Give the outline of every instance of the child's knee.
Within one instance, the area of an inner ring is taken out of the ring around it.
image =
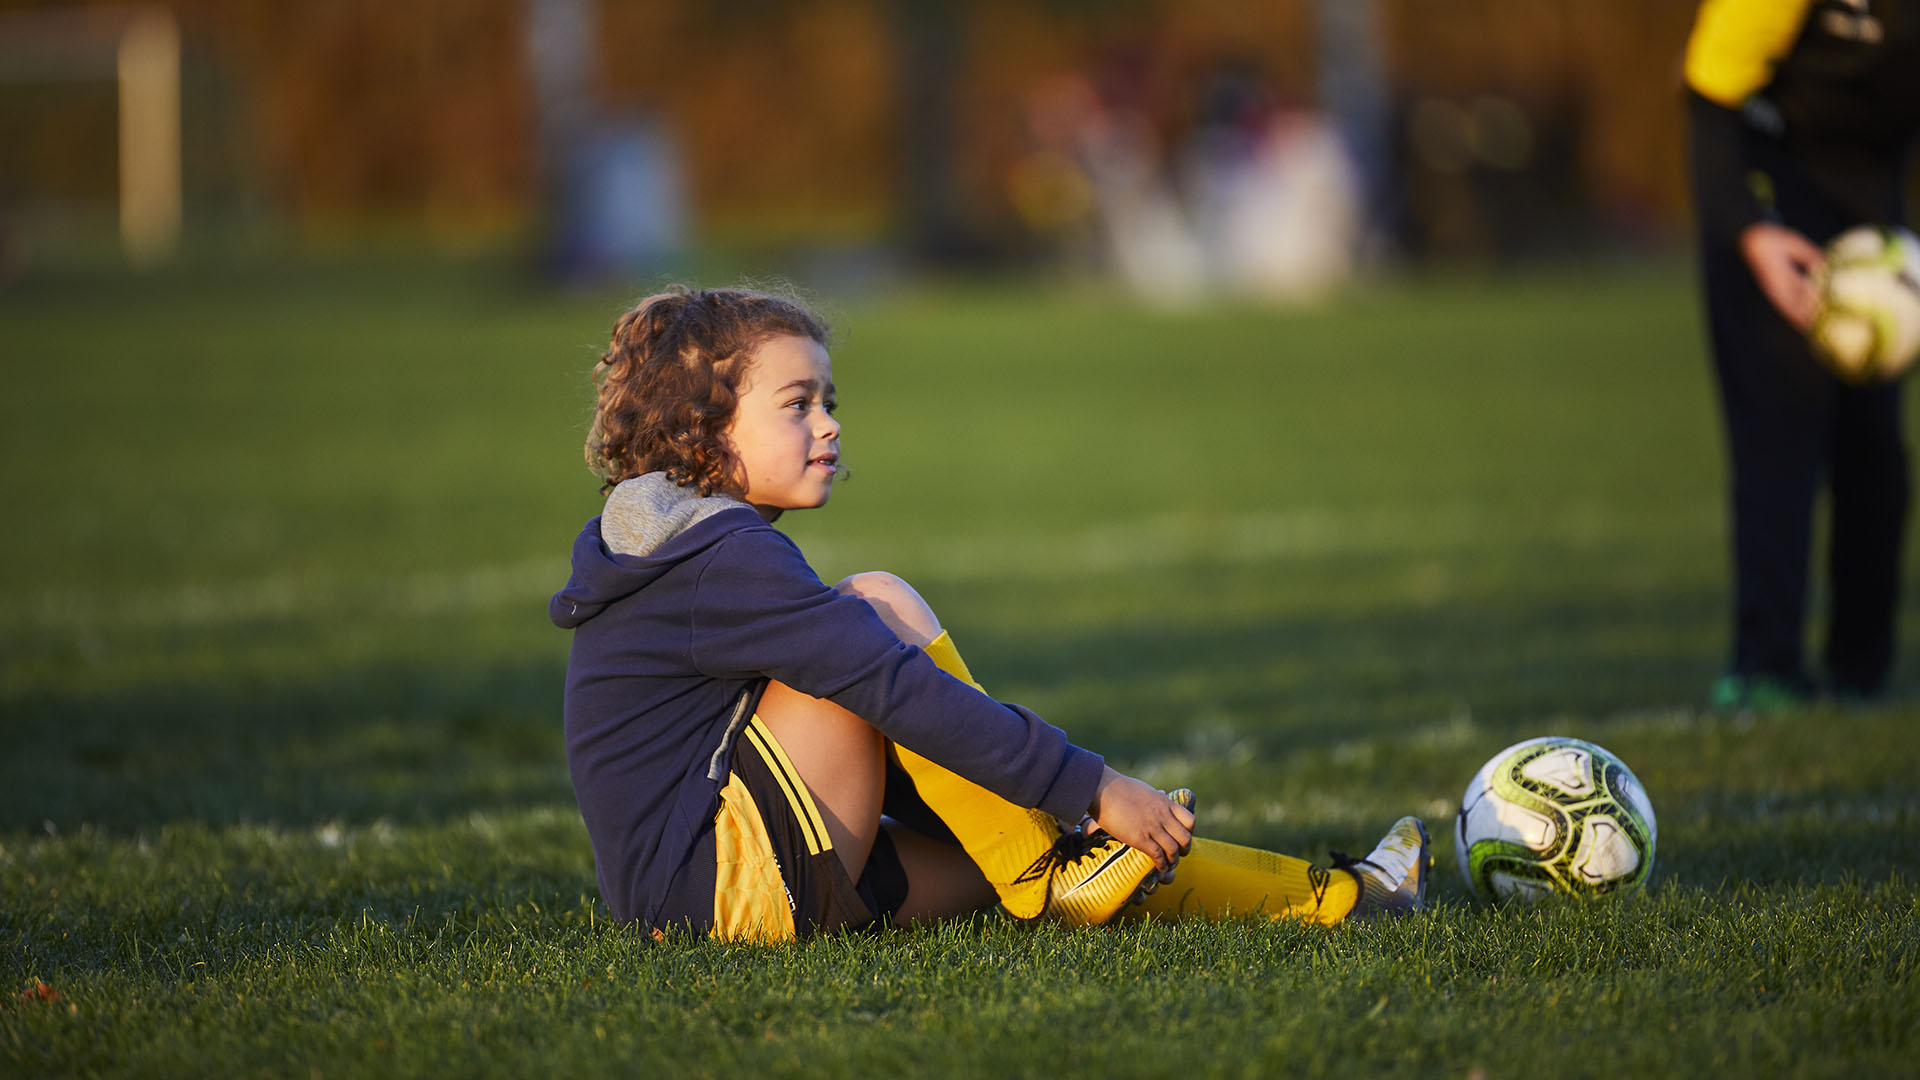
[[[937,617],[923,598],[903,578],[885,571],[870,571],[851,575],[837,584],[838,591],[867,601],[896,635],[910,644],[925,645],[934,640],[942,631]]]

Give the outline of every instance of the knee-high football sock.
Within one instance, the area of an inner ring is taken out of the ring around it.
[[[1317,868],[1302,859],[1196,836],[1189,854],[1180,859],[1173,881],[1158,888],[1139,906],[1128,910],[1127,917],[1227,916],[1264,915],[1331,926],[1339,923],[1354,907],[1360,892],[1357,876],[1346,870]]]
[[[1028,874],[1061,836],[1060,824],[1044,811],[1022,808],[896,743],[890,750],[922,801],[942,820],[994,889],[1006,911],[1017,919],[1037,918],[1047,906],[1050,874]],[[980,689],[948,635],[944,631],[924,650],[942,670]]]

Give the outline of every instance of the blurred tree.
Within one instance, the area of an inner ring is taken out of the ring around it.
[[[891,0],[891,27],[895,37],[896,105],[900,136],[901,215],[909,249],[923,258],[941,262],[958,260],[981,250],[976,223],[968,212],[959,170],[960,143],[956,99],[962,56],[967,46],[968,12],[958,0]]]
[[[1662,74],[1682,47],[1693,6],[1658,0],[1540,3],[1301,0],[1045,0],[731,0],[650,0],[602,5],[584,62],[543,72],[526,39],[535,0],[349,0],[288,4],[257,0],[174,0],[189,64],[238,89],[250,147],[230,156],[249,161],[269,200],[308,230],[395,220],[454,239],[528,225],[538,210],[554,101],[587,93],[613,113],[654,115],[679,137],[695,211],[708,230],[758,235],[875,237],[896,226],[919,251],[967,251],[1012,223],[1001,178],[1021,151],[1027,98],[1046,78],[1089,69],[1120,40],[1149,46],[1154,121],[1174,137],[1192,108],[1177,88],[1221,55],[1257,57],[1279,97],[1367,115],[1366,25],[1379,34],[1373,54],[1392,98],[1501,96],[1583,121],[1570,155],[1577,200],[1611,217],[1671,229],[1685,214],[1676,82]],[[88,168],[62,138],[25,130],[13,151],[56,160],[33,174],[82,176]],[[0,0],[0,9],[40,6],[40,0]],[[558,27],[570,0],[555,0]]]

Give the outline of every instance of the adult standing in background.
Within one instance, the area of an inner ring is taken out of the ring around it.
[[[1823,655],[1825,688],[1847,699],[1883,694],[1891,665],[1910,483],[1897,384],[1846,385],[1818,364],[1803,334],[1820,302],[1812,280],[1826,243],[1850,226],[1903,221],[1902,171],[1920,122],[1920,0],[1708,0],[1700,6],[1685,58],[1692,169],[1707,319],[1729,451],[1736,597],[1732,669],[1712,687],[1716,707],[1767,710],[1800,704],[1816,692],[1802,656],[1814,507],[1823,483],[1830,490],[1830,611]]]

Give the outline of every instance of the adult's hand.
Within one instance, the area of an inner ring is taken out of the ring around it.
[[[1822,250],[1802,233],[1781,225],[1763,222],[1748,226],[1740,235],[1740,250],[1762,291],[1771,303],[1790,324],[1803,333],[1810,327],[1820,308],[1820,298],[1813,276],[1826,266]]]

